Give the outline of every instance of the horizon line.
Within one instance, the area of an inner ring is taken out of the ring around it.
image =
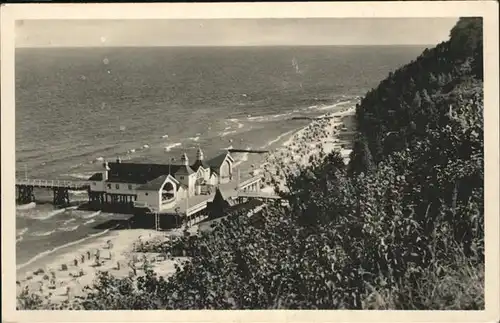
[[[65,45],[58,46],[19,46],[14,49],[62,49],[85,48],[92,49],[131,48],[192,48],[190,47],[204,48],[246,47],[379,47],[402,46],[410,47],[411,46],[435,46],[438,44],[399,44],[394,44],[295,44],[273,45],[127,45],[105,46],[63,46]]]

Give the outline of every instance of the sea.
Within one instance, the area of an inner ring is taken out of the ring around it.
[[[173,158],[179,159],[184,151],[189,152],[201,147],[208,158],[228,148],[274,149],[291,137],[294,133],[307,125],[307,120],[291,119],[298,116],[317,116],[356,105],[361,97],[394,70],[418,56],[426,46],[320,46],[316,47],[175,47],[121,48],[71,48],[17,49],[15,54],[16,98],[16,178],[84,180],[101,169],[104,160],[163,160],[167,163]],[[52,198],[51,191],[36,190],[37,203],[16,207],[16,257],[18,270],[64,246],[103,233],[100,223],[126,215],[78,210],[74,207],[58,209],[48,203]],[[239,153],[236,158],[242,168],[250,169],[261,157]],[[85,192],[73,192],[70,199],[84,201],[87,197]]]

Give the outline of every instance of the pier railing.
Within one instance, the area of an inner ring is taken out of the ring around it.
[[[273,193],[261,192],[263,191],[255,192],[244,192],[240,191],[236,196],[239,197],[256,198],[275,199],[281,199],[282,197]]]
[[[66,188],[72,190],[79,190],[86,189],[90,186],[90,182],[86,181],[57,180],[33,179],[16,179],[16,186],[29,186],[45,188]]]
[[[243,181],[237,185],[236,190],[240,190],[244,188],[261,180],[261,177],[259,176],[255,176],[253,177]]]

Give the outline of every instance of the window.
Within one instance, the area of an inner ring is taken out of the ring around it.
[[[145,196],[148,196],[148,193],[145,193]]]
[[[180,180],[183,180],[184,178],[184,176],[180,176]]]
[[[96,184],[96,182],[91,183],[95,186]]]
[[[107,188],[110,189],[111,189],[111,184],[107,184]]]
[[[116,184],[115,187],[117,189],[119,189],[119,184]]]
[[[132,190],[132,185],[129,184],[128,187],[129,190]]]

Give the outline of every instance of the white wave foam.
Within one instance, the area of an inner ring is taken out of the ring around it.
[[[91,219],[86,221],[82,224],[84,225],[87,225],[96,221],[96,219]]]
[[[66,209],[59,209],[48,213],[49,214],[44,214],[32,215],[31,218],[39,220],[44,220],[49,219],[53,217],[66,211]]]
[[[69,223],[73,222],[77,219],[73,218],[71,219],[69,219],[63,222],[63,225],[65,225]]]
[[[231,145],[229,146],[223,149],[226,149],[224,150],[233,149],[233,146]]]
[[[263,148],[268,147],[282,139],[284,137],[292,133],[294,131],[292,130],[290,131],[289,131],[280,135],[276,138],[270,141],[263,146],[261,147]]]
[[[75,245],[83,242],[89,239],[103,235],[109,232],[112,228],[110,228],[98,233],[90,235],[81,239],[59,246],[50,250],[48,250],[38,254],[26,262],[22,264],[16,266],[17,270],[21,269],[42,258],[55,252],[61,249]]]
[[[89,180],[87,179],[95,173],[93,172],[85,172],[81,173],[77,173],[63,174],[60,176],[76,178],[78,179]]]
[[[48,236],[54,233],[56,231],[54,230],[50,231],[42,232],[34,232],[29,235],[33,236],[38,237]]]
[[[169,145],[164,148],[165,151],[170,151],[171,149],[182,145],[181,143],[176,143]]]
[[[249,116],[247,119],[247,120],[260,122],[263,121],[269,121],[278,119],[282,119],[285,117],[287,117],[293,114],[293,112],[289,112],[285,113],[273,115],[261,116],[253,116],[255,117]]]
[[[352,104],[354,102],[351,100],[344,100],[346,101],[341,101],[334,104],[329,105],[325,105],[317,107],[317,110],[328,110],[333,109],[346,105]]]
[[[102,157],[98,157],[94,160],[99,161],[104,161],[104,158]]]
[[[220,136],[223,137],[233,133],[237,133],[236,132],[235,130],[230,130],[232,131],[227,131],[220,133]]]
[[[142,146],[143,149],[147,149],[151,147],[147,144],[146,144]]]
[[[194,137],[190,137],[189,139],[194,141],[198,141],[200,137],[198,136]]]
[[[59,231],[71,232],[76,230],[81,225],[77,225],[75,226],[67,227],[63,227],[56,229]]]
[[[168,138],[168,134],[166,134],[161,137],[162,138]]]
[[[26,210],[31,209],[36,207],[36,203],[34,202],[29,202],[31,203],[16,206],[16,210]]]
[[[28,228],[24,228],[22,229],[16,230],[16,236],[20,236],[19,237],[25,234],[29,229]]]
[[[88,219],[93,218],[101,214],[101,211],[98,211],[90,214],[82,215],[81,218],[84,219]]]
[[[248,157],[249,153],[242,153],[238,159],[233,165],[234,167],[238,166],[243,163],[247,161],[248,161]]]
[[[86,191],[77,191],[69,190],[68,192],[72,194],[73,195],[86,195],[89,193]]]

